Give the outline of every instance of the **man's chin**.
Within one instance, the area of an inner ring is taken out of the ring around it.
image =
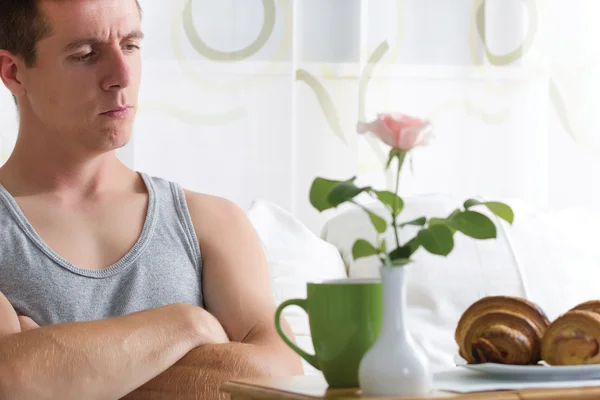
[[[116,127],[114,126],[109,128],[103,129],[101,134],[96,138],[96,142],[98,150],[105,151],[110,151],[118,149],[123,147],[127,145],[130,141],[132,137],[132,130],[130,126],[124,126]]]

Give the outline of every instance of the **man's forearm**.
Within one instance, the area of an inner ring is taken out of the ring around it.
[[[191,311],[187,305],[178,304],[106,320],[49,326],[0,338],[0,399],[102,399],[119,398],[167,369],[197,345],[194,337]]]
[[[290,356],[289,349],[283,348],[279,351],[267,346],[232,342],[227,344],[211,345],[205,345],[194,349],[163,373],[124,398],[124,400],[201,399],[210,400],[228,397],[219,391],[221,384],[230,379],[281,375],[285,376],[302,374],[301,363],[294,356]]]

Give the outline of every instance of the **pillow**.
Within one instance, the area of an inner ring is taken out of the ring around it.
[[[568,209],[560,211],[539,210],[522,213],[509,234],[515,251],[515,256],[524,273],[524,285],[529,296],[540,305],[552,320],[576,305],[585,301],[600,299],[600,289],[597,284],[600,280],[600,253],[597,230],[600,225],[600,215],[590,210],[580,209]]]
[[[331,279],[347,278],[346,267],[337,248],[314,234],[304,225],[292,215],[276,204],[262,200],[254,200],[251,205],[247,214],[257,233],[263,246],[267,261],[271,278],[273,295],[277,306],[288,299],[297,298],[306,298],[306,283],[311,282],[320,282]],[[307,314],[300,307],[290,306],[284,310],[283,315],[290,324],[295,335],[299,346],[310,353],[314,354]],[[303,360],[306,374],[315,374],[319,372]]]

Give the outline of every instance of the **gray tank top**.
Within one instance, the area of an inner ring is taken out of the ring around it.
[[[4,187],[0,184],[0,289],[20,315],[28,316],[41,326],[52,324],[95,320],[124,315],[143,310],[180,302],[203,306],[201,277],[202,261],[200,250],[182,189],[179,185],[159,178],[152,178],[140,172],[149,193],[149,200],[147,214],[141,235],[129,252],[118,262],[103,270],[88,270],[79,268],[65,260],[45,244],[21,211],[14,199]]]

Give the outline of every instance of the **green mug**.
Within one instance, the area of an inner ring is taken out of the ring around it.
[[[277,331],[286,344],[314,367],[322,371],[329,386],[335,388],[359,387],[358,372],[361,359],[375,342],[381,330],[382,314],[382,290],[380,281],[371,279],[346,279],[319,283],[307,283],[307,299],[291,299],[280,304],[275,315],[275,323]],[[308,315],[311,335],[315,351],[314,355],[308,354],[291,341],[281,328],[280,317],[283,310],[292,304],[303,308]]]

